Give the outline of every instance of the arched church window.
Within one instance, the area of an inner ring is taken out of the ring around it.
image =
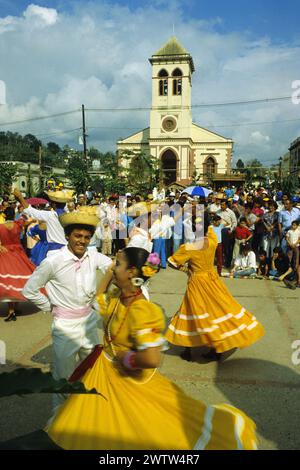
[[[178,68],[176,68],[172,73],[172,77],[176,77],[177,78],[173,78],[173,95],[182,95],[182,71]]]
[[[159,96],[167,96],[168,94],[168,72],[164,69],[162,69],[158,74],[159,77],[163,79],[159,80]]]
[[[206,161],[205,162],[205,172],[207,175],[208,176],[213,176],[216,172],[216,162],[213,157],[208,157]]]

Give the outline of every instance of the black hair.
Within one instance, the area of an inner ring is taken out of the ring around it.
[[[263,256],[267,257],[267,251],[266,251],[262,249],[260,249],[258,254],[260,255],[258,256]]]
[[[60,202],[50,201],[52,206],[54,204],[56,205],[54,206],[58,209],[64,209],[64,208],[66,204],[66,202]]]
[[[225,203],[228,208],[228,201],[226,199],[222,199],[220,203],[223,204],[221,203]]]
[[[293,222],[292,220],[292,224],[297,224],[295,225],[299,226],[299,221],[298,220],[294,220]]]
[[[274,248],[273,253],[278,253],[278,255],[283,255],[284,253],[281,247],[279,246],[278,246]]]
[[[65,235],[66,237],[71,235],[71,234],[75,229],[82,230],[86,230],[90,232],[92,237],[94,235],[96,228],[94,226],[86,224],[71,224],[64,228]]]
[[[150,253],[146,250],[142,248],[134,247],[129,247],[122,250],[125,256],[128,263],[128,267],[130,268],[134,267],[137,269],[138,273],[138,277],[140,277],[145,280],[149,279],[147,278],[149,277],[144,276],[142,272],[142,268],[145,264]]]
[[[214,222],[221,220],[221,217],[219,215],[215,214],[214,214],[212,218],[212,221],[216,221]]]
[[[277,201],[271,200],[269,202],[269,208],[271,205],[275,207],[276,210],[278,208],[278,204],[275,202]]]
[[[241,253],[243,253],[245,251],[251,251],[252,247],[251,249],[251,244],[247,242],[248,243],[242,244],[240,245]]]
[[[4,211],[4,214],[6,218],[6,220],[14,220],[15,218],[15,210],[12,206],[8,206]]]
[[[243,222],[247,223],[247,219],[245,217],[241,217],[238,222],[239,223]]]

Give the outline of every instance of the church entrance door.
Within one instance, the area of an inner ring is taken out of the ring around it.
[[[168,149],[163,153],[161,158],[162,162],[162,164],[163,182],[164,186],[168,186],[173,183],[176,182],[177,174],[177,158],[175,154],[172,150]]]

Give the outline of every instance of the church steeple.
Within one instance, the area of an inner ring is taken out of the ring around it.
[[[157,52],[155,52],[149,60],[152,65],[155,63],[160,61],[162,57],[168,62],[174,61],[176,57],[182,60],[184,58],[188,60],[190,65],[190,70],[192,74],[195,70],[195,69],[192,57],[187,51],[180,43],[176,37],[172,36]]]
[[[184,47],[180,43],[176,37],[172,36],[160,49],[153,54],[149,60],[152,66],[152,107],[150,115],[150,138],[161,138],[172,135],[180,138],[189,136],[192,123],[191,108],[191,76],[195,69],[192,57]]]

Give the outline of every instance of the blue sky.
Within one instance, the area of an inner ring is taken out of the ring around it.
[[[275,1],[267,0],[240,1],[220,0],[154,0],[148,1],[126,0],[70,1],[50,0],[16,1],[0,0],[0,78],[6,85],[7,104],[0,107],[0,124],[78,109],[83,102],[87,108],[130,108],[151,106],[151,67],[147,59],[173,35],[173,23],[177,38],[193,57],[196,69],[192,79],[192,104],[210,103],[287,96],[292,95],[292,83],[300,78],[300,2],[296,0]],[[256,157],[267,164],[275,161],[286,152],[291,142],[300,135],[300,107],[289,100],[245,106],[193,108],[193,119],[197,124],[234,140],[234,157],[246,160]],[[87,123],[89,136],[88,144],[103,150],[114,150],[117,138],[127,136],[149,125],[149,111],[138,112],[87,113]],[[52,140],[78,148],[78,129],[81,125],[80,113],[68,116],[0,127],[24,134],[29,132],[37,135],[45,142]]]
[[[157,5],[159,10],[171,9],[170,4],[182,6],[183,18],[211,19],[218,18],[221,20],[216,29],[223,32],[236,31],[246,31],[250,34],[262,36],[267,35],[274,41],[299,41],[299,32],[300,2],[297,0],[278,0],[280,1],[269,0],[180,0],[172,2],[161,0],[120,0],[116,1],[110,0],[107,3],[114,5],[126,6],[132,11],[143,8],[147,5]],[[15,1],[5,0],[0,0],[0,16],[14,15],[12,16],[20,15],[30,3],[35,3],[41,6],[56,8],[59,12],[71,12],[77,4],[87,5],[87,10],[89,2],[82,0],[75,1],[69,0],[41,0],[37,1],[19,0]],[[173,19],[176,28],[176,15]]]

